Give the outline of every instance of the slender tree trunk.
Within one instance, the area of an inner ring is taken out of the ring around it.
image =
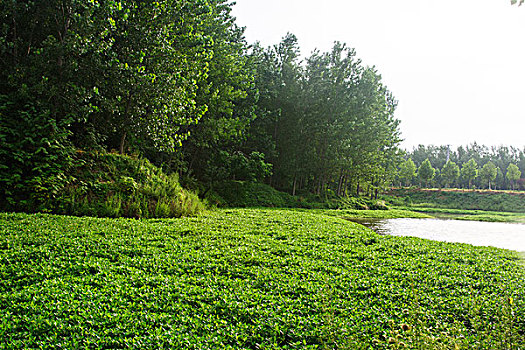
[[[128,132],[124,131],[121,137],[120,144],[120,146],[119,151],[122,156],[124,154],[125,146],[126,136],[127,138],[127,133]]]
[[[297,179],[297,175],[294,175],[293,188],[292,195],[295,196],[296,191]]]
[[[347,187],[348,177],[346,173],[345,173],[343,178],[342,191],[342,196],[346,196],[347,192]]]
[[[120,154],[124,154],[125,148],[125,143],[127,135],[126,126],[128,119],[129,112],[131,104],[132,93],[130,92],[129,91],[124,114],[124,121],[123,123],[124,127],[124,131],[121,137],[120,148]]]
[[[12,18],[13,26],[13,53],[15,64],[18,64],[18,39],[17,28],[16,15],[17,17],[16,8],[16,4],[15,7],[15,12]]]
[[[188,165],[187,171],[188,175],[192,173],[194,164],[196,159],[200,159],[200,152],[198,148],[196,148],[194,152],[188,151],[185,152],[184,149],[181,153],[181,160],[180,164],[182,164],[184,159],[183,153],[184,154],[190,154],[190,157],[191,159]],[[181,166],[181,172],[182,174],[182,169],[183,167]]]
[[[343,184],[344,176],[343,170],[341,170],[339,178],[337,192],[337,196],[339,196],[339,198],[342,194],[342,188]]]

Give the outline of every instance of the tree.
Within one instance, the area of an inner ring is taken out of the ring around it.
[[[399,167],[399,177],[400,181],[404,182],[405,186],[409,186],[412,180],[416,173],[416,167],[414,163],[411,158],[408,158],[408,159],[402,162]]]
[[[426,186],[428,187],[428,184],[430,180],[432,180],[435,174],[435,170],[428,159],[424,160],[426,161],[423,161],[418,170],[418,175],[421,180],[425,181]]]
[[[289,32],[278,45],[262,49],[259,45],[255,46],[252,55],[257,69],[255,81],[259,94],[256,110],[257,117],[250,126],[249,131],[250,137],[248,145],[265,154],[274,167],[273,175],[270,180],[273,186],[286,190],[290,190],[294,195],[297,188],[300,179],[306,179],[310,165],[305,157],[311,150],[311,144],[305,143],[304,126],[302,77],[303,73],[299,58],[300,54],[297,38]]]
[[[511,4],[514,5],[515,5],[517,2],[519,7],[520,6],[525,2],[525,0],[511,0]]]
[[[197,2],[190,5],[180,0],[166,0],[151,2],[128,0],[119,2],[109,2],[101,8],[106,10],[93,16],[92,20],[110,22],[105,28],[95,28],[93,34],[110,43],[107,48],[87,63],[95,67],[95,77],[92,83],[97,92],[92,99],[97,108],[88,118],[87,123],[92,126],[109,141],[109,148],[117,144],[121,153],[125,152],[128,144],[141,151],[151,147],[158,151],[173,152],[189,134],[188,126],[197,123],[208,107],[197,102],[198,82],[205,78],[208,71],[207,57],[212,54],[209,48],[211,39],[199,25],[204,21],[210,9],[208,4]]]
[[[456,163],[462,170],[469,160],[473,160],[477,164],[486,164],[489,160],[496,166],[497,174],[495,181],[491,182],[491,187],[495,189],[511,189],[511,182],[505,177],[505,171],[512,162],[517,165],[522,174],[525,172],[525,151],[512,146],[494,146],[490,147],[473,143],[465,147],[461,146],[454,150],[449,149],[449,146],[426,146],[420,145],[407,154],[413,161],[418,168],[424,160],[428,158],[434,168],[436,168],[436,174],[433,181],[438,183],[443,180],[443,186],[446,185],[445,181],[446,174],[442,174],[438,175],[437,171],[441,164],[441,170],[448,160]],[[469,164],[462,172],[461,181],[457,183],[462,187],[469,188],[476,186],[481,187],[481,178],[477,177],[473,164]],[[472,173],[469,179],[465,171],[468,170]]]
[[[15,140],[5,147],[0,141],[0,165],[11,164],[11,168],[0,167],[0,202],[12,194],[3,191],[4,180],[10,178],[7,188],[24,189],[28,194],[37,192],[25,179],[54,179],[64,175],[62,163],[68,164],[70,145],[82,149],[99,149],[139,152],[153,158],[175,153],[202,119],[202,127],[197,132],[196,144],[202,139],[226,139],[233,134],[241,140],[246,126],[253,118],[256,92],[253,86],[253,72],[247,63],[246,48],[241,28],[236,27],[226,0],[189,1],[181,0],[140,1],[136,0],[108,1],[86,0],[49,0],[45,1],[4,1],[0,6],[0,140]],[[193,159],[206,158],[192,153]],[[210,140],[208,150],[217,144]],[[15,202],[22,203],[22,198],[16,197]],[[26,138],[27,130],[35,130]]]
[[[45,1],[11,1],[0,7],[0,51],[2,58],[0,62],[0,94],[15,96],[28,96],[24,102],[31,103],[35,100],[36,113],[43,115],[48,111],[49,118],[53,118],[57,125],[65,125],[72,134],[70,138],[77,147],[119,149],[123,152],[126,144],[133,144],[135,150],[141,150],[147,145],[152,145],[159,150],[174,150],[188,135],[188,125],[195,124],[207,107],[196,103],[197,82],[203,79],[207,72],[206,58],[212,53],[208,48],[210,39],[199,26],[210,9],[206,2],[187,3],[181,0],[162,0],[153,2],[131,1],[49,0]]]
[[[510,181],[513,191],[515,188],[515,182],[521,178],[521,172],[518,167],[518,166],[512,163],[507,167],[506,174],[506,178]]]
[[[480,172],[480,176],[484,182],[488,184],[487,185],[489,190],[491,189],[491,183],[496,179],[497,173],[497,169],[495,165],[490,161],[489,161],[481,168]]]
[[[211,10],[203,18],[198,27],[209,39],[207,47],[211,54],[204,58],[206,63],[209,68],[205,77],[198,82],[198,89],[196,93],[196,104],[202,106],[206,106],[207,110],[199,120],[198,124],[190,126],[191,137],[184,141],[181,150],[177,154],[179,171],[209,184],[218,179],[215,175],[217,169],[224,165],[224,171],[228,167],[220,162],[226,153],[231,157],[236,158],[238,154],[250,154],[251,150],[242,148],[247,138],[247,129],[255,117],[254,110],[257,98],[257,92],[254,85],[255,69],[255,60],[247,53],[248,47],[243,36],[243,29],[236,26],[231,14],[231,4],[227,4],[225,0],[207,0]]]
[[[269,155],[268,159],[273,165],[272,185],[292,193],[307,189],[319,195],[331,190],[338,195],[345,195],[354,184],[357,192],[364,183],[370,191],[375,191],[390,181],[390,173],[384,169],[396,169],[399,157],[397,146],[399,142],[398,121],[392,116],[397,102],[381,82],[381,76],[372,68],[363,68],[354,50],[341,43],[336,42],[331,51],[323,53],[315,50],[303,66],[299,61],[299,50],[296,37],[289,33],[279,45],[264,50],[256,46],[254,52],[258,59],[256,82],[260,97],[257,107],[256,118],[250,128],[251,135],[255,135],[257,149]]]
[[[458,179],[460,172],[459,166],[454,162],[449,160],[443,167],[441,171],[441,176],[445,181],[445,186],[447,187],[454,184],[457,179]]]
[[[362,135],[357,129],[358,112],[355,106],[355,95],[360,74],[362,70],[360,63],[356,58],[355,50],[348,48],[343,44],[335,42],[331,52],[322,53],[315,51],[307,60],[304,75],[305,111],[304,115],[305,135],[312,149],[310,161],[312,173],[314,179],[315,193],[321,194],[332,177],[337,177],[337,172],[343,174],[353,153],[347,150],[352,145],[364,145],[351,136]],[[366,106],[370,106],[363,95],[361,102]],[[372,133],[369,138],[371,147],[375,141]],[[368,151],[364,148],[359,156],[366,156]],[[358,166],[354,160],[354,168]]]
[[[496,168],[497,172],[496,178],[494,182],[494,189],[504,189],[505,187],[505,177],[500,167],[498,167]]]
[[[472,184],[472,181],[477,177],[478,173],[478,167],[477,163],[474,159],[470,159],[467,163],[465,163],[461,169],[461,176],[467,181],[468,185],[468,189],[470,189]]]

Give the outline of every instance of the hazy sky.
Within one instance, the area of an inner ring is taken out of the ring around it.
[[[298,38],[303,56],[308,56],[314,48],[328,52],[336,39],[355,49],[365,65],[376,66],[385,83],[399,101],[396,117],[401,120],[402,147],[410,149],[417,144],[454,145],[465,145],[475,141],[487,145],[512,145],[521,148],[525,147],[525,7],[510,6],[510,0],[237,0],[233,13],[239,25],[246,27],[246,37],[249,43],[260,41],[263,46],[276,45],[287,32],[294,33]]]

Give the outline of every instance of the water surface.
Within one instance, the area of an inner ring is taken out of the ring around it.
[[[448,242],[453,242],[466,243],[478,246],[489,246],[525,252],[525,224],[484,222],[455,220],[431,219],[415,219],[404,218],[400,219],[351,219],[372,229],[380,234],[386,234],[398,236],[410,236]]]

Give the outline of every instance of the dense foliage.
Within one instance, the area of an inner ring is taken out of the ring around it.
[[[429,187],[440,187],[479,188],[506,190],[525,190],[525,153],[525,149],[521,150],[517,148],[504,146],[494,147],[488,147],[474,143],[465,147],[461,146],[454,150],[447,146],[426,146],[420,145],[407,153],[404,161],[400,162],[397,180],[398,185],[406,186],[413,185]],[[434,174],[430,176],[433,170]]]
[[[213,12],[208,2],[164,1],[149,2],[133,1],[52,0],[48,1],[4,1],[0,6],[0,177],[0,200],[16,205],[26,201],[33,210],[42,202],[38,196],[40,187],[53,189],[47,194],[54,195],[64,187],[64,175],[71,165],[73,148],[119,150],[123,153],[130,148],[142,152],[153,146],[159,151],[172,151],[189,133],[184,128],[196,122],[207,107],[196,102],[197,82],[206,77],[210,38],[198,26]]]
[[[523,270],[516,253],[499,249],[378,235],[360,226],[340,219],[294,211],[262,210],[225,210],[199,217],[169,220],[141,220],[79,218],[60,216],[16,214],[0,214],[0,269],[1,343],[14,348],[119,348],[252,349],[393,348],[407,346],[412,348],[481,349],[521,348],[525,345],[524,332],[525,328]]]
[[[257,86],[261,95],[257,108],[258,117],[251,126],[249,143],[266,154],[273,167],[272,185],[293,193],[304,189],[319,195],[330,192],[342,195],[359,192],[359,188],[365,186],[378,188],[390,180],[389,176],[398,158],[398,121],[392,116],[397,103],[382,83],[380,75],[373,69],[362,65],[354,50],[336,42],[330,52],[323,53],[315,51],[304,62],[300,61],[298,41],[292,34],[288,34],[279,45],[265,49],[256,46],[252,54],[257,57]]]
[[[359,192],[359,188],[378,189],[389,180],[397,158],[398,121],[392,118],[396,103],[375,69],[362,65],[354,50],[338,43],[327,53],[316,52],[301,62],[297,39],[289,33],[278,46],[266,48],[248,45],[230,13],[233,5],[225,0],[206,0],[198,1],[166,0],[151,2],[134,1],[53,0],[36,2],[6,1],[0,7],[0,199],[14,204],[25,202],[32,208],[42,202],[36,193],[42,188],[53,188],[46,195],[54,195],[67,184],[63,181],[72,165],[74,149],[138,153],[171,172],[178,172],[184,180],[197,180],[209,188],[225,180],[268,181],[274,186],[292,193],[304,191],[320,194]]]
[[[220,207],[258,207],[297,208],[320,209],[356,209],[363,210],[372,209],[385,210],[390,209],[385,205],[384,201],[372,199],[365,197],[348,197],[342,198],[334,195],[330,197],[322,197],[309,193],[293,196],[286,192],[279,191],[264,183],[245,181],[224,181],[216,184],[212,190],[206,192],[206,199],[208,203]]]
[[[39,190],[30,196],[31,201],[0,202],[0,211],[40,211],[81,216],[86,215],[104,217],[131,217],[140,218],[163,217],[177,217],[196,214],[204,209],[204,205],[196,194],[182,188],[179,182],[177,174],[168,175],[159,168],[151,164],[148,160],[115,154],[77,151],[71,158],[71,165],[66,174],[61,174],[62,187],[58,191],[49,180],[42,179],[38,183],[33,179]]]

